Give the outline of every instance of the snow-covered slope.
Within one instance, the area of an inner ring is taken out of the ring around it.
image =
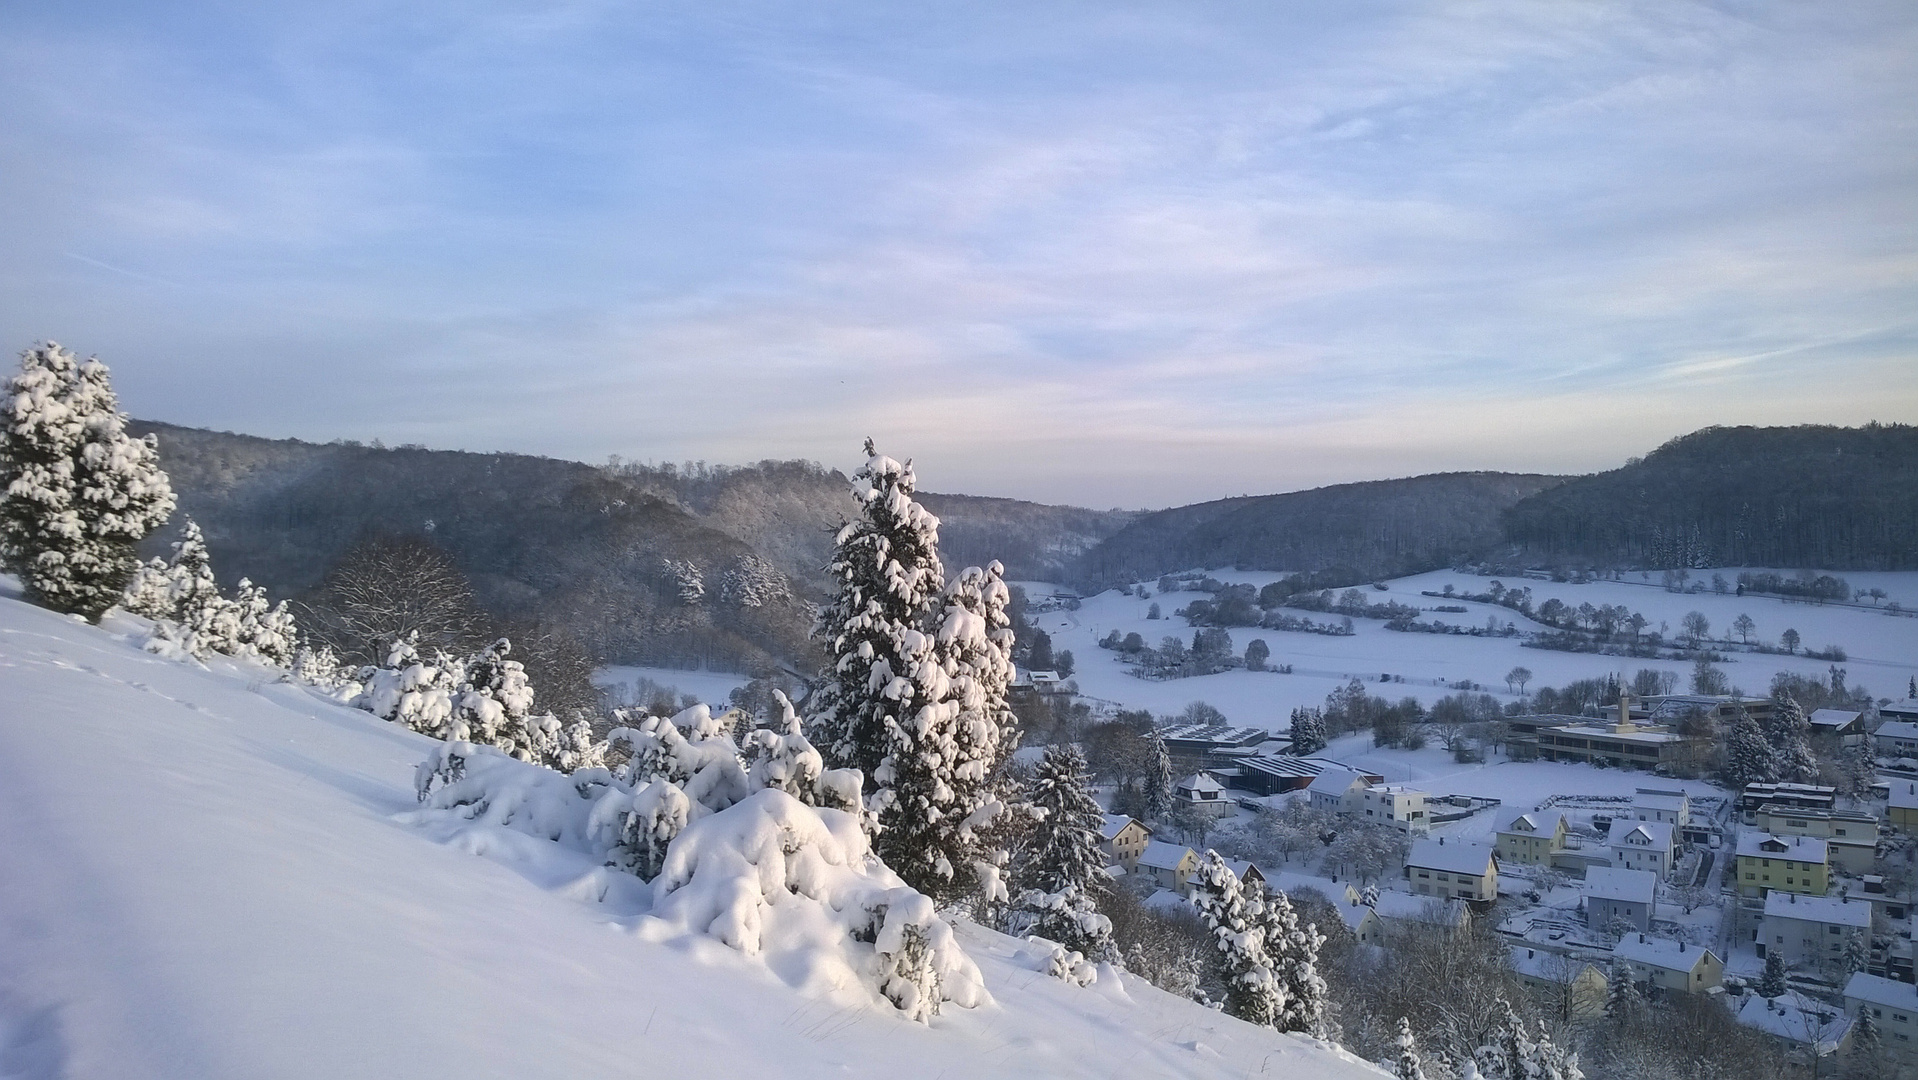
[[[656,940],[636,890],[601,904],[588,876],[534,838],[506,830],[418,828],[412,771],[430,749],[426,739],[274,680],[268,671],[218,660],[211,671],[141,653],[137,621],[112,615],[100,630],[20,603],[11,583],[0,578],[0,1075],[9,1078],[241,1078],[821,1076],[1377,1077],[1375,1069],[1321,1045],[1253,1028],[1130,980],[1080,990],[1039,973],[1019,942],[966,925],[961,940],[982,970],[995,1003],[915,1024],[852,988],[795,990],[761,963],[705,938]]]

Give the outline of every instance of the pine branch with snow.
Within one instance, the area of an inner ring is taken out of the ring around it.
[[[1287,1006],[1286,989],[1275,971],[1266,947],[1263,906],[1257,896],[1246,893],[1238,877],[1215,851],[1208,850],[1193,877],[1193,901],[1214,938],[1226,984],[1225,1012],[1255,1025],[1274,1027]]]

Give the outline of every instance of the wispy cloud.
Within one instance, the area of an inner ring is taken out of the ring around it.
[[[919,459],[933,485],[1104,504],[1150,504],[1440,468],[1594,468],[1706,423],[1918,418],[1918,70],[1918,11],[1897,2],[1812,6],[1646,3],[1292,7],[983,5],[941,15],[891,4],[804,10],[777,5],[458,4],[402,10],[15,8],[0,26],[0,332],[20,344],[50,334],[114,361],[128,403],[146,415],[243,430],[568,454],[724,460],[803,454],[843,464],[866,432]]]

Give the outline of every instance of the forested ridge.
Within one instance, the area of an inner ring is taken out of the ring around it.
[[[1755,566],[1847,570],[1918,569],[1918,427],[1872,424],[1856,428],[1815,425],[1770,428],[1712,427],[1675,439],[1622,468],[1573,479],[1521,501],[1504,512],[1505,535],[1523,554],[1540,560],[1655,567]]]

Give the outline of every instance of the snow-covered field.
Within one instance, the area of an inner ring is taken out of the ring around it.
[[[1006,1076],[1347,1078],[1381,1074],[1319,1045],[1246,1025],[1130,980],[1080,989],[1038,973],[1016,941],[965,925],[960,933],[995,1002],[975,1009],[949,1008],[928,1027],[902,1019],[887,1006],[790,986],[764,964],[705,938],[656,938],[633,899],[602,906],[535,837],[487,826],[429,831],[415,826],[414,768],[434,745],[419,735],[321,699],[259,667],[217,659],[210,671],[140,652],[135,621],[114,615],[99,629],[21,603],[11,583],[0,579],[0,1075],[12,1080],[185,1078],[592,1077]]]
[[[1085,599],[1079,610],[1040,613],[1031,620],[1052,637],[1053,647],[1074,652],[1077,681],[1084,695],[1166,715],[1200,699],[1222,710],[1233,723],[1284,728],[1294,706],[1322,704],[1327,694],[1354,675],[1369,682],[1371,692],[1391,699],[1412,695],[1427,703],[1450,692],[1446,685],[1470,680],[1509,700],[1504,674],[1519,665],[1534,672],[1531,689],[1650,666],[1674,672],[1683,691],[1689,676],[1689,664],[1525,648],[1518,639],[1390,632],[1379,619],[1354,619],[1356,634],[1345,637],[1245,628],[1230,630],[1236,649],[1259,637],[1271,647],[1270,665],[1293,665],[1292,674],[1240,670],[1181,680],[1149,681],[1130,676],[1117,653],[1098,648],[1097,641],[1111,631],[1138,632],[1153,646],[1170,634],[1191,642],[1192,628],[1171,613],[1204,593],[1178,592],[1161,595],[1148,583],[1149,600],[1111,590]],[[1797,629],[1806,647],[1842,646],[1849,679],[1883,697],[1904,697],[1908,681],[1918,673],[1918,618],[1844,605],[1821,605],[1770,597],[1666,592],[1652,574],[1646,582],[1630,581],[1575,584],[1525,580],[1504,583],[1531,587],[1535,605],[1555,596],[1572,606],[1622,604],[1676,633],[1686,613],[1699,610],[1711,621],[1713,636],[1734,637],[1729,630],[1737,615],[1748,614],[1757,626],[1755,638],[1775,643],[1786,628]],[[1387,590],[1363,589],[1370,603],[1392,600],[1429,610],[1422,619],[1481,626],[1489,615],[1527,630],[1546,629],[1507,608],[1422,596],[1451,584],[1460,592],[1483,593],[1491,578],[1440,571],[1385,582]],[[1781,669],[1825,679],[1830,663],[1801,656],[1735,653],[1722,666],[1734,687],[1761,695]],[[1854,588],[1883,588],[1908,610],[1918,610],[1918,572],[1843,574]],[[1269,583],[1283,574],[1215,570],[1212,575],[1226,582]],[[1441,603],[1469,608],[1466,614],[1430,614],[1429,609]],[[1048,583],[1022,583],[1034,595],[1056,588]],[[1148,607],[1157,602],[1165,618],[1147,619]],[[1738,569],[1715,571],[1735,582]],[[1299,611],[1319,622],[1329,616]]]
[[[690,695],[709,705],[722,705],[728,701],[732,690],[745,685],[750,679],[746,676],[725,672],[619,665],[600,668],[593,672],[592,681],[599,689],[617,692],[616,688],[624,687],[629,696],[637,681],[644,679],[673,690],[679,695]]]

